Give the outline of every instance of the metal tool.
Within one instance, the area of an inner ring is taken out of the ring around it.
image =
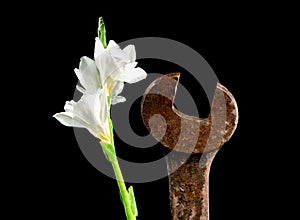
[[[142,115],[144,123],[154,138],[158,140],[161,144],[170,149],[174,153],[166,155],[169,178],[169,185],[170,201],[173,219],[209,220],[209,177],[210,167],[215,155],[224,143],[229,140],[236,128],[238,121],[238,110],[236,102],[231,93],[223,86],[219,83],[217,83],[210,113],[207,118],[202,118],[186,115],[181,112],[174,107],[174,100],[180,76],[180,73],[171,73],[162,76],[152,82],[146,90],[143,97],[142,104]]]

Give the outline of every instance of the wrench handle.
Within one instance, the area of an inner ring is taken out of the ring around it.
[[[169,192],[172,217],[173,220],[209,220],[209,177],[210,167],[214,157],[218,150],[213,151],[202,154],[191,154],[185,162],[186,156],[184,153],[180,153],[172,154],[166,157],[167,164],[169,175]],[[181,163],[182,165],[177,169],[176,169]],[[173,171],[175,167],[176,171]]]

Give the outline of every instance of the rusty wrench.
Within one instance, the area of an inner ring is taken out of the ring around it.
[[[179,79],[181,73],[171,73],[162,76],[151,83],[145,92],[142,101],[142,115],[144,123],[153,136],[164,146],[179,153],[166,156],[169,176],[169,188],[170,198],[173,220],[182,219],[205,220],[209,220],[209,209],[208,180],[210,167],[215,155],[224,143],[229,140],[236,128],[238,120],[238,110],[236,102],[231,93],[223,86],[219,83],[217,83],[210,113],[207,118],[198,118],[193,116],[189,116],[182,113],[174,107],[174,100]]]

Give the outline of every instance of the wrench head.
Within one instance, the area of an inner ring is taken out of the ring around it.
[[[149,85],[144,94],[141,105],[141,110],[143,121],[145,125],[153,137],[163,145],[168,148],[179,152],[192,153],[203,153],[218,149],[227,141],[228,141],[236,129],[238,121],[238,109],[237,104],[232,94],[224,86],[217,82],[210,113],[207,118],[200,118],[184,114],[174,107],[174,100],[180,76],[180,73],[169,73],[158,78]]]

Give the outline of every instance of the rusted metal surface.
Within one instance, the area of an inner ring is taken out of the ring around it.
[[[207,118],[199,118],[192,116],[185,115],[176,109],[173,104],[180,75],[179,73],[171,73],[158,78],[148,86],[142,101],[142,115],[144,123],[153,136],[166,147],[173,150],[175,153],[166,155],[169,175],[170,200],[172,212],[173,220],[181,219],[202,220],[209,220],[209,194],[208,183],[210,167],[214,157],[222,145],[229,140],[236,128],[238,120],[238,111],[236,101],[230,92],[223,86],[219,83],[217,83],[210,113]]]

